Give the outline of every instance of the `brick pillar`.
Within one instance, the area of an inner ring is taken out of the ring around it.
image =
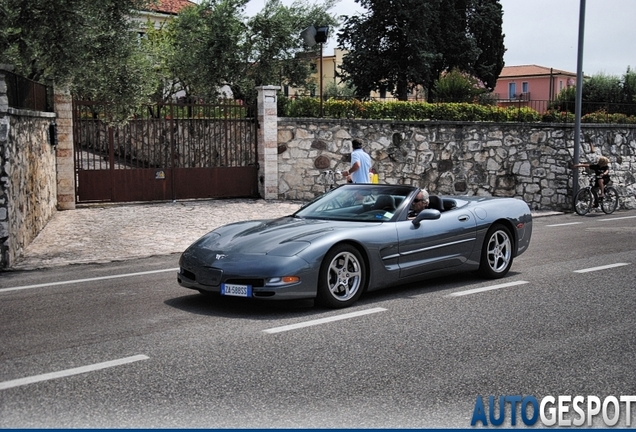
[[[57,117],[56,121],[57,125],[58,143],[56,150],[57,182],[57,210],[70,210],[75,209],[75,176],[73,146],[73,123],[72,98],[68,90],[54,87],[54,104]]]
[[[279,86],[263,86],[257,87],[258,95],[258,104],[257,111],[259,126],[257,133],[258,145],[259,181],[259,192],[262,198],[267,199],[278,199],[278,128],[277,105],[277,90],[281,90]]]

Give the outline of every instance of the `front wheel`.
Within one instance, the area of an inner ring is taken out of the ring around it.
[[[363,292],[366,276],[366,271],[364,259],[359,251],[351,245],[342,244],[336,246],[328,252],[323,260],[320,271],[317,294],[317,301],[322,305],[333,308],[342,308],[350,306],[357,301]]]
[[[574,202],[574,209],[577,214],[582,216],[588,214],[593,207],[594,197],[590,188],[584,188],[579,190],[575,197]]]
[[[604,213],[609,214],[613,213],[617,209],[618,205],[618,199],[619,201],[618,193],[615,188],[610,186],[605,188],[605,192],[601,207]]]
[[[505,276],[511,268],[513,261],[513,242],[509,229],[500,224],[495,224],[489,230],[482,248],[479,273],[483,277],[493,279],[501,278]]]

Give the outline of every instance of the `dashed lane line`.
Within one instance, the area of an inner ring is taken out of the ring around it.
[[[365,315],[386,311],[387,309],[379,307],[340,315],[325,318],[302,322],[294,324],[272,328],[264,330],[262,331],[269,334],[278,333],[296,329],[328,323],[341,320],[348,319]]]
[[[114,275],[100,277],[63,281],[55,282],[31,285],[12,287],[4,288],[0,288],[0,293],[22,290],[55,286],[88,282],[121,278],[138,276],[166,272],[171,272],[178,271],[180,268],[172,268],[170,269],[166,269],[133,273]]]
[[[546,225],[546,227],[558,227],[562,226],[575,225],[582,224],[582,222],[569,222],[571,223],[566,223],[556,224]]]
[[[0,390],[3,390],[39,382],[62,378],[113,367],[149,359],[149,357],[145,355],[136,355],[133,356],[105,362],[69,369],[56,372],[32,376],[8,381],[0,382]]]
[[[477,293],[509,287],[521,285],[530,283],[527,281],[515,281],[512,282],[473,289],[462,291],[452,293],[445,296],[446,297],[455,297],[469,295]]]
[[[584,273],[597,271],[604,270],[612,268],[620,267],[630,265],[630,263],[614,263],[616,264],[612,264],[601,266],[590,268],[583,269],[573,271],[576,273]]]

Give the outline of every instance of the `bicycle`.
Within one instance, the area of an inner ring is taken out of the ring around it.
[[[335,188],[336,186],[336,176],[340,176],[340,171],[324,170],[319,177],[318,182],[323,184],[325,193]]]
[[[604,187],[604,197],[599,197],[599,187],[597,184],[597,180],[596,175],[591,175],[588,186],[580,189],[576,195],[574,201],[574,209],[577,214],[582,216],[587,214],[595,208],[599,206],[599,202],[602,210],[605,214],[612,214],[618,207],[619,196],[617,190],[612,186],[613,182],[611,181]]]

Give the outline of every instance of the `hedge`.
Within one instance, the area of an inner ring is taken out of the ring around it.
[[[478,121],[489,122],[545,122],[574,123],[574,114],[563,111],[549,110],[542,114],[530,107],[501,107],[493,105],[482,105],[467,103],[437,103],[394,101],[388,102],[328,99],[324,101],[322,106],[323,118],[373,119],[379,120],[414,121],[461,121],[474,122]],[[281,117],[320,117],[320,99],[308,97],[295,99],[279,98],[278,110]],[[580,119],[585,123],[605,123],[636,124],[636,116],[628,116],[624,114],[609,114],[604,111],[599,111],[594,113],[587,114]]]

